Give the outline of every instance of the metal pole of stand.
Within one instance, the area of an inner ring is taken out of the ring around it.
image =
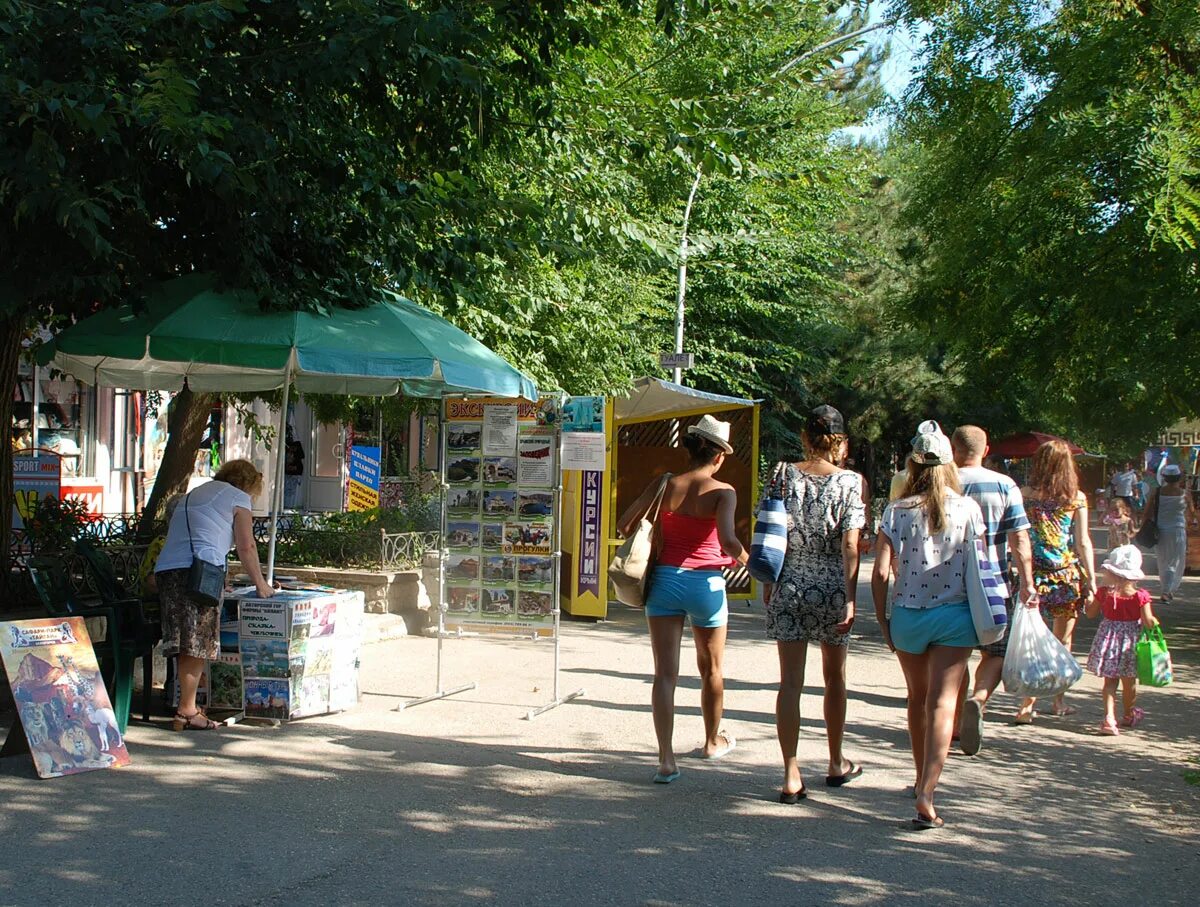
[[[436,669],[436,692],[430,695],[404,701],[395,707],[394,711],[399,712],[426,703],[443,699],[456,694],[477,688],[477,682],[471,682],[446,691],[442,686],[442,665],[444,629],[444,616],[447,608],[446,599],[445,562],[449,552],[445,545],[447,537],[447,522],[446,501],[447,491],[446,458],[444,446],[445,432],[445,419],[441,417],[439,426],[440,480],[441,539],[443,544],[439,548],[439,590]]]
[[[554,580],[553,587],[554,648],[553,657],[553,701],[528,711],[524,716],[525,720],[530,720],[565,703],[581,697],[585,694],[585,690],[580,688],[564,696],[560,696],[560,644],[561,612],[560,604],[562,516],[561,503],[562,490],[561,467],[561,449],[559,455],[559,474],[558,483],[555,488],[554,515],[554,551],[552,558]]]

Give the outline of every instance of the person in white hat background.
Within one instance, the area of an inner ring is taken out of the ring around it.
[[[674,698],[678,679],[681,641],[685,620],[690,620],[702,682],[701,705],[705,736],[700,756],[711,759],[723,757],[736,747],[735,737],[719,728],[723,714],[723,659],[727,630],[728,610],[723,569],[733,563],[745,565],[750,555],[735,535],[736,492],[732,486],[714,478],[733,449],[730,443],[730,424],[707,414],[688,429],[683,444],[689,455],[689,470],[670,477],[663,490],[658,518],[661,547],[649,578],[645,606],[654,659],[652,710],[659,751],[658,769],[653,780],[664,785],[681,777],[673,747]],[[632,504],[617,523],[622,534],[628,535],[637,523],[654,509],[661,481],[656,479]]]
[[[876,615],[886,643],[897,655],[906,679],[908,725],[916,774],[914,789],[917,813],[911,824],[918,829],[940,828],[944,823],[934,805],[935,791],[948,755],[960,687],[972,649],[978,645],[966,591],[967,537],[985,538],[985,524],[979,505],[961,493],[950,441],[935,421],[922,422],[912,442],[906,482],[899,499],[888,504],[881,519],[871,583]],[[896,586],[890,619],[887,614],[889,580],[894,566]]]
[[[1154,519],[1159,529],[1159,536],[1155,551],[1161,588],[1160,601],[1171,603],[1181,584],[1186,565],[1187,543],[1187,527],[1197,523],[1197,512],[1193,501],[1182,481],[1182,471],[1177,464],[1167,464],[1160,472],[1162,485],[1151,493],[1145,509],[1146,518]]]
[[[1087,664],[1088,670],[1103,680],[1102,694],[1105,712],[1100,728],[1101,734],[1115,736],[1120,734],[1115,712],[1117,686],[1121,686],[1124,713],[1119,725],[1131,729],[1143,720],[1145,712],[1136,705],[1138,692],[1137,685],[1136,645],[1142,627],[1149,629],[1159,623],[1152,610],[1150,593],[1136,584],[1144,577],[1141,552],[1134,545],[1123,545],[1110,550],[1100,570],[1103,583],[1087,606],[1086,613],[1090,619],[1103,614],[1090,651]]]

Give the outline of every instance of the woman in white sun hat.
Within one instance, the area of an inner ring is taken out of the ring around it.
[[[1166,602],[1172,601],[1181,584],[1186,564],[1187,544],[1187,527],[1197,523],[1197,513],[1191,495],[1182,483],[1182,471],[1177,464],[1169,464],[1161,470],[1162,486],[1153,491],[1147,503],[1145,513],[1154,517],[1159,531],[1159,538],[1155,549],[1161,588],[1161,601]]]
[[[916,815],[911,824],[918,829],[940,828],[944,823],[934,808],[934,794],[948,754],[959,692],[970,654],[978,642],[968,603],[965,578],[969,536],[984,537],[985,527],[979,504],[962,495],[950,443],[936,421],[922,422],[912,442],[905,485],[899,498],[888,505],[881,519],[872,578],[872,592],[878,621],[886,644],[896,653],[905,676],[908,695],[908,724],[916,775],[914,788]],[[896,582],[892,617],[886,615],[890,576],[894,565]]]
[[[660,758],[654,782],[669,783],[680,777],[673,748],[674,695],[678,679],[680,648],[685,618],[690,619],[702,685],[701,707],[706,735],[701,755],[712,760],[725,755],[737,745],[733,736],[719,729],[723,711],[723,661],[728,615],[723,569],[733,563],[744,565],[749,555],[735,535],[736,493],[732,486],[714,478],[732,449],[729,424],[706,414],[698,423],[689,427],[683,443],[691,461],[687,471],[669,478],[662,493],[659,521],[661,548],[652,571],[645,606],[654,657],[655,674],[652,695],[652,708]],[[656,479],[623,514],[617,528],[627,535],[644,515],[653,509],[661,482]]]

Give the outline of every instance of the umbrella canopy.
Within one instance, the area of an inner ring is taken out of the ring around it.
[[[298,390],[311,393],[386,396],[400,392],[417,398],[479,393],[537,400],[536,384],[489,349],[441,317],[392,292],[380,291],[379,302],[361,309],[333,309],[328,316],[307,312],[262,312],[253,293],[215,289],[210,277],[190,276],[164,284],[147,298],[145,311],[137,314],[127,305],[100,312],[66,329],[40,350],[38,358],[85,382],[148,390],[179,390],[185,379],[194,391],[267,391],[283,387],[288,373]]]
[[[1071,442],[1053,435],[1039,432],[1025,432],[1011,435],[990,444],[989,449],[989,455],[1006,459],[1018,459],[1032,457],[1043,444],[1049,441],[1055,440],[1066,441],[1073,455],[1085,453],[1083,449]]]

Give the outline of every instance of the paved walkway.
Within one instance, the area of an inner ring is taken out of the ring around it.
[[[839,791],[825,789],[817,664],[810,663],[801,751],[813,795],[800,806],[778,804],[779,764],[773,721],[776,654],[762,635],[761,609],[737,608],[727,655],[727,727],[739,740],[734,754],[716,763],[683,757],[681,781],[667,787],[652,785],[654,742],[649,711],[650,650],[641,615],[623,608],[604,624],[568,623],[563,638],[562,689],[586,688],[587,697],[526,722],[525,711],[551,698],[552,647],[547,642],[471,639],[446,641],[445,684],[479,680],[475,691],[396,714],[397,701],[432,691],[435,641],[410,637],[369,646],[363,662],[363,704],[349,713],[273,729],[241,727],[214,734],[172,734],[165,726],[132,725],[128,735],[132,767],[40,782],[24,758],[0,762],[0,904],[477,904],[866,904],[908,902],[972,904],[1195,904],[1200,880],[1200,787],[1184,778],[1200,766],[1200,579],[1190,578],[1175,605],[1162,607],[1180,680],[1168,689],[1143,691],[1146,725],[1116,739],[1096,735],[1101,713],[1098,681],[1089,674],[1071,696],[1080,714],[1020,728],[1009,724],[1013,697],[999,695],[979,757],[951,757],[938,800],[948,828],[919,834],[903,827],[913,808],[902,790],[911,780],[900,671],[869,615],[861,618],[850,661],[852,687],[847,752],[867,768],[862,779]],[[700,743],[698,684],[688,655],[678,700],[677,746],[684,753]],[[1085,626],[1076,651],[1086,652],[1095,623]]]

